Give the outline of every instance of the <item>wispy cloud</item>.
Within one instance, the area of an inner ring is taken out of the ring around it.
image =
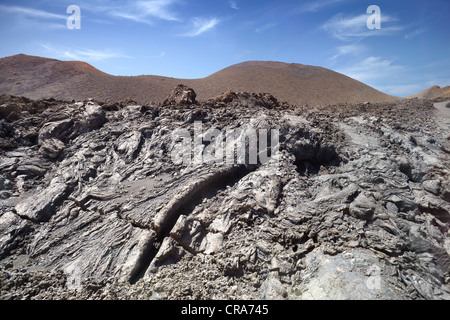
[[[0,5],[0,13],[4,13],[10,16],[14,17],[15,23],[22,28],[36,28],[48,30],[51,29],[66,29],[66,20],[68,17],[68,15],[57,14],[50,12],[42,10],[27,7],[17,6]]]
[[[240,9],[238,3],[239,2],[234,0],[230,0],[228,1],[231,8],[237,10],[239,10]]]
[[[140,23],[153,24],[156,20],[175,21],[182,21],[173,9],[174,5],[180,1],[176,0],[133,0],[120,5],[116,5],[112,4],[108,5],[97,5],[90,3],[83,4],[82,7],[89,11],[106,14],[113,17],[125,19]]]
[[[404,39],[408,39],[409,40],[414,38],[421,34],[425,33],[426,31],[426,29],[422,27],[419,27],[419,28],[412,31],[406,34],[405,33]]]
[[[411,84],[395,84],[387,86],[377,86],[377,89],[383,92],[396,96],[401,97],[405,97],[419,92],[424,90],[425,89],[423,85],[418,83],[415,83]]]
[[[278,24],[270,22],[272,23],[268,23],[255,29],[255,32],[260,33],[264,32],[277,26],[277,25]]]
[[[375,82],[377,85],[377,89],[394,95],[403,97],[420,92],[434,85],[438,85],[442,87],[450,85],[450,64],[448,60],[444,59],[442,60],[436,60],[426,64],[415,65],[406,67],[401,67],[396,69],[390,74],[386,74],[385,79],[379,77]]]
[[[333,61],[335,60],[342,56],[349,55],[354,55],[359,54],[367,49],[366,48],[366,47],[362,45],[356,44],[350,44],[352,45],[347,45],[339,46],[336,48],[337,52],[334,56],[329,59]]]
[[[355,38],[361,38],[373,36],[386,36],[393,35],[404,29],[404,27],[399,25],[394,25],[393,22],[399,21],[395,17],[384,14],[381,15],[381,29],[377,30],[369,30],[367,27],[367,19],[371,16],[366,14],[350,17],[345,17],[341,14],[336,15],[321,26],[321,29],[327,32],[337,39],[346,41],[347,40],[351,40]]]
[[[45,49],[47,54],[59,59],[67,59],[83,61],[92,62],[100,61],[113,58],[126,58],[129,57],[120,52],[108,49],[104,50],[95,50],[83,48],[82,49],[66,48],[56,47],[46,44],[41,44],[41,47]]]
[[[377,80],[388,77],[391,77],[405,68],[403,66],[395,65],[394,61],[381,58],[382,57],[375,57],[371,56],[359,62],[355,63],[350,66],[339,69],[337,71],[355,79],[364,82],[372,81]]]
[[[166,54],[163,50],[160,54],[152,56],[146,56],[146,58],[152,59],[156,59],[164,57]]]
[[[299,13],[310,12],[315,12],[319,11],[324,8],[336,3],[341,2],[346,0],[318,0],[314,1],[308,2],[302,5],[297,9]]]
[[[66,20],[68,16],[66,15],[57,14],[37,9],[29,8],[25,7],[15,6],[0,5],[0,11],[8,13],[13,14],[24,16],[32,18],[51,19],[61,19]]]
[[[442,87],[450,86],[450,79],[448,78],[430,78],[433,80],[428,80],[426,83],[427,88],[436,85],[438,85]]]
[[[192,26],[190,31],[186,33],[182,34],[182,36],[193,37],[199,36],[200,35],[212,29],[216,26],[221,22],[219,19],[215,18],[208,19],[195,17],[191,21]]]
[[[244,49],[240,51],[235,55],[236,58],[240,58],[239,59],[249,55],[253,52],[247,49]]]
[[[79,50],[66,51],[65,56],[72,59],[76,60],[87,61],[99,61],[108,59],[122,57],[126,57],[122,54],[117,52],[105,51],[101,51],[89,49],[83,49]]]

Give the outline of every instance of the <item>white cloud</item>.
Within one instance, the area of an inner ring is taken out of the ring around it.
[[[352,78],[362,82],[376,89],[391,95],[404,97],[420,91],[420,83],[414,80],[411,74],[411,68],[396,64],[395,61],[379,57],[371,56],[362,60],[335,70]]]
[[[232,9],[239,10],[239,8],[238,1],[233,0],[229,0],[229,4]]]
[[[121,5],[112,5],[106,6],[93,5],[89,3],[81,6],[89,11],[105,13],[113,17],[116,17],[134,21],[140,23],[153,24],[155,20],[176,21],[182,21],[172,9],[174,4],[178,3],[178,0],[134,0]]]
[[[83,50],[79,50],[65,51],[64,54],[67,58],[70,58],[75,60],[88,61],[99,61],[112,58],[122,57],[122,55],[121,54],[116,52],[100,51],[88,49],[81,49]]]
[[[191,30],[183,35],[183,36],[192,37],[198,36],[212,29],[221,22],[220,21],[220,20],[216,18],[207,19],[203,18],[197,18],[199,17],[191,19],[192,26]]]
[[[391,78],[397,73],[404,69],[404,67],[397,65],[393,64],[393,61],[391,60],[384,59],[380,57],[369,57],[359,62],[355,63],[350,66],[339,69],[337,71],[362,82],[365,82],[383,79],[384,78]]]
[[[385,78],[379,78],[376,82],[378,89],[384,92],[398,96],[405,97],[417,93],[437,84],[442,87],[449,86],[450,84],[449,61],[444,59],[445,60],[437,60],[430,63],[397,68],[390,74],[386,74]]]
[[[441,87],[443,87],[450,86],[450,79],[448,78],[430,78],[433,80],[429,80],[426,82],[426,86],[429,87],[436,85],[438,85]]]
[[[253,52],[247,49],[244,49],[240,51],[235,55],[235,57],[241,59],[239,58],[243,58],[243,57],[251,54]]]
[[[362,45],[354,44],[350,45],[339,46],[336,48],[337,52],[334,56],[329,59],[331,60],[335,60],[340,57],[343,56],[351,54],[354,55],[358,54],[366,50],[366,47]]]
[[[317,0],[315,1],[307,2],[298,8],[299,12],[303,13],[304,12],[316,12],[326,7],[335,3],[341,2],[346,0]]]
[[[255,32],[260,33],[268,30],[273,28],[277,26],[277,24],[275,23],[268,23],[264,25],[255,29]]]
[[[175,1],[173,0],[156,0],[152,1],[138,1],[136,4],[138,9],[142,9],[145,16],[149,16],[157,18],[163,20],[172,21],[176,21],[180,20],[176,16],[176,14],[170,11],[169,8]]]
[[[399,20],[394,17],[385,14],[381,14],[381,29],[375,30],[369,30],[367,27],[367,19],[371,16],[368,14],[363,14],[351,17],[345,17],[340,14],[336,15],[321,26],[321,29],[327,32],[337,39],[342,40],[350,40],[354,38],[361,38],[373,36],[386,36],[393,35],[404,29],[404,27],[397,25],[391,24]]]
[[[17,6],[0,5],[0,13],[5,13],[13,17],[15,25],[23,29],[34,29],[36,28],[48,30],[51,29],[55,30],[60,29],[66,29],[66,21],[69,15],[57,14],[37,9],[30,8]]]
[[[102,51],[89,49],[81,49],[65,48],[55,47],[45,44],[41,44],[41,47],[45,49],[48,54],[58,59],[68,59],[81,61],[92,62],[100,61],[113,58],[125,58],[129,57],[120,52],[107,49]]]
[[[422,27],[421,27],[417,29],[406,34],[405,33],[404,39],[408,39],[409,40],[415,38],[417,36],[426,32],[426,29]]]
[[[0,11],[2,11],[8,13],[15,14],[28,17],[31,18],[54,19],[62,19],[66,20],[68,17],[68,15],[55,14],[53,13],[41,10],[30,8],[16,6],[12,6],[0,5]]]
[[[396,96],[401,97],[405,97],[419,92],[424,90],[424,89],[423,85],[415,83],[413,84],[397,84],[385,86],[378,86],[377,89],[383,92]]]
[[[163,50],[160,54],[152,56],[148,56],[145,58],[154,59],[161,58],[165,56],[166,54]]]

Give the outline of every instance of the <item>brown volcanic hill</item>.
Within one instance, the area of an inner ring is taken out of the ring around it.
[[[407,97],[408,98],[430,99],[443,98],[450,98],[450,86],[449,86],[442,88],[439,86],[435,85],[421,92],[412,95]]]
[[[59,99],[83,99],[86,95],[92,96],[91,90],[89,90],[90,79],[97,78],[106,79],[112,77],[102,72],[84,62],[72,61],[61,61],[57,60],[21,54],[0,59],[0,92],[14,95],[23,96],[34,99],[40,99],[53,97]]]
[[[208,77],[196,81],[200,84],[197,89],[193,86],[199,96],[211,95],[215,96],[227,90],[253,92],[269,92],[280,100],[295,104],[324,105],[349,102],[353,103],[369,101],[374,102],[382,102],[396,99],[396,97],[387,95],[358,81],[344,75],[325,68],[298,64],[290,64],[279,62],[257,61],[248,61],[228,67]]]
[[[341,103],[374,102],[381,102],[393,100],[398,98],[385,94],[349,77],[325,68],[298,64],[290,64],[279,62],[257,61],[244,62],[231,66],[202,79],[178,79],[152,75],[136,76],[114,76],[104,73],[84,62],[74,61],[62,61],[20,54],[0,59],[0,92],[35,99],[54,98],[64,100],[95,98],[99,100],[113,100],[117,101],[130,98],[140,103],[161,102],[167,97],[175,86],[182,83],[196,90],[198,100],[206,100],[228,91],[264,93],[270,93],[278,99],[292,104],[317,106]]]

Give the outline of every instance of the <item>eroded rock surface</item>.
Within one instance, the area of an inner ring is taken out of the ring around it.
[[[330,106],[321,110],[282,104],[268,94],[226,93],[215,99],[197,103],[192,89],[179,86],[164,104],[141,106],[131,101],[117,103],[38,101],[2,96],[0,112],[0,299],[233,299],[450,299],[450,158],[447,149],[450,129],[429,101],[415,99],[392,103]],[[207,138],[214,132],[226,133],[237,129],[279,133],[278,144],[273,145],[259,136],[246,140],[245,147],[255,142],[268,161],[238,163],[238,154],[235,163],[175,162],[173,156],[178,142],[172,133],[183,130],[191,135],[193,149],[188,158],[211,148],[215,144]],[[203,132],[197,136],[195,126],[200,120]]]

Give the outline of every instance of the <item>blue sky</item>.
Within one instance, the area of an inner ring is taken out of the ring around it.
[[[389,94],[404,96],[418,92],[436,84],[442,86],[450,85],[450,0],[409,1],[363,0],[254,1],[234,0],[142,0],[117,1],[113,0],[47,0],[17,1],[0,0],[0,57],[22,53],[66,60],[83,60],[105,72],[116,75],[133,75],[150,74],[181,78],[202,78],[233,64],[250,60],[265,60],[321,66],[343,73]],[[69,5],[77,5],[81,11],[81,29],[70,30],[65,23],[71,14],[66,12]],[[369,5],[377,5],[381,11],[381,28],[370,30],[366,23],[371,15],[366,12]]]

